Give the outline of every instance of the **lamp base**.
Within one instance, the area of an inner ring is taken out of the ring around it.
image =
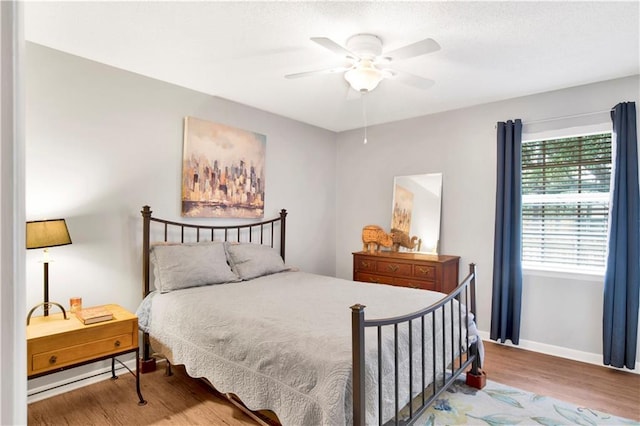
[[[61,304],[54,302],[43,302],[33,307],[29,312],[27,318],[27,326],[29,325],[32,315],[36,309],[42,306],[45,308],[45,312],[49,313],[48,312],[48,308],[51,306],[56,306],[60,308],[63,314],[64,319],[67,320],[69,319],[64,308]]]

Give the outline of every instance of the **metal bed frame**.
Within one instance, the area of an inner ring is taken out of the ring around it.
[[[429,337],[425,331],[425,319],[430,317],[434,328],[430,336],[433,349],[432,365],[426,366],[424,350],[420,350],[422,361],[421,365],[422,391],[413,389],[413,369],[409,368],[409,395],[419,394],[408,406],[409,413],[401,419],[397,384],[394,390],[395,400],[393,425],[413,424],[432,402],[454,382],[456,378],[471,365],[471,369],[467,374],[467,384],[477,388],[484,387],[485,377],[481,369],[476,342],[470,343],[466,322],[461,321],[471,313],[476,314],[475,293],[475,265],[471,263],[469,274],[456,289],[437,303],[420,311],[397,317],[382,319],[365,319],[363,305],[357,304],[352,306],[353,401],[353,425],[364,426],[366,417],[365,394],[365,328],[377,327],[378,339],[378,401],[379,421],[382,426],[381,358],[381,338],[383,327],[392,327],[394,335],[394,384],[398,382],[398,326],[405,323],[409,330],[409,365],[413,365],[413,353],[412,328],[415,320],[421,324],[421,344],[423,349]],[[157,241],[174,242],[226,241],[239,242],[253,242],[279,248],[281,257],[285,260],[286,221],[287,213],[285,209],[280,210],[279,217],[269,220],[245,224],[219,226],[177,222],[153,217],[149,206],[144,206],[141,212],[143,219],[142,276],[143,298],[150,294],[150,242],[152,235],[151,223],[159,224],[161,232],[153,234]],[[143,356],[140,362],[140,372],[145,373],[156,369],[156,358],[151,354],[149,335],[143,332]],[[452,322],[450,339],[444,332],[441,341],[436,342],[435,331],[436,315],[441,315],[444,326],[446,308],[450,313]],[[464,349],[456,356],[453,321],[456,309],[458,317],[458,348]],[[443,365],[435,366],[436,343],[442,343]],[[435,380],[430,384],[425,383],[425,373],[430,370]],[[451,357],[447,360],[446,353],[447,344],[451,346]],[[436,379],[437,368],[444,372],[442,379]]]
[[[377,332],[377,351],[378,413],[379,425],[383,425],[382,376],[382,335],[384,327],[393,328],[394,358],[394,409],[395,415],[392,421],[394,425],[412,425],[428,407],[470,366],[466,381],[468,385],[478,388],[483,387],[485,382],[484,375],[480,369],[481,365],[476,342],[470,343],[468,325],[463,323],[471,311],[475,316],[475,264],[471,263],[468,276],[448,295],[433,305],[416,312],[391,318],[366,320],[364,316],[364,305],[358,304],[352,306],[353,409],[353,426],[365,425],[366,414],[365,405],[365,379],[364,375],[365,355],[365,328],[375,328]],[[399,371],[398,362],[398,333],[399,327],[406,325],[408,332],[408,343],[409,365],[413,366],[415,347],[419,347],[421,388],[413,389],[414,381],[413,368],[408,368],[409,382],[408,394],[411,400],[408,405],[408,411],[403,418],[400,412],[398,378]],[[442,332],[442,365],[436,365],[436,316],[440,315],[444,326],[446,310],[450,312],[451,324],[449,341],[446,332]],[[413,340],[413,331],[414,323],[419,324],[420,340],[416,346]],[[430,340],[432,349],[430,364],[426,360],[425,343]],[[427,317],[431,319],[432,330],[429,337],[425,331],[425,321]],[[458,345],[456,346],[454,318],[457,312],[458,322]],[[428,370],[432,374],[433,382],[429,384],[424,381]],[[449,343],[451,350],[451,357],[447,360],[446,349]],[[468,348],[464,353],[456,354],[456,348]],[[442,378],[437,377],[438,366],[442,368]],[[418,393],[418,397],[413,398],[414,393]]]

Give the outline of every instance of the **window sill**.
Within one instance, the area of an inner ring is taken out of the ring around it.
[[[573,271],[554,269],[552,267],[533,265],[523,265],[523,275],[557,278],[585,281],[600,283],[604,282],[604,271],[593,270],[579,271]]]

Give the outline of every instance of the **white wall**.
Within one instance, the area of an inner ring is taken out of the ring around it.
[[[479,328],[487,332],[490,327],[496,168],[496,122],[520,117],[524,122],[608,110],[620,101],[638,101],[640,90],[639,76],[627,78],[529,96],[372,127],[368,128],[368,143],[363,146],[361,130],[338,134],[337,205],[338,210],[336,264],[338,277],[352,277],[352,252],[361,249],[360,235],[363,225],[376,223],[388,229],[391,220],[392,184],[394,175],[443,172],[441,253],[461,256],[461,277],[467,274],[469,262],[477,263],[479,283]],[[592,278],[581,280],[542,276],[526,275],[524,279],[521,339],[539,349],[549,345],[601,360],[602,280],[594,282]]]

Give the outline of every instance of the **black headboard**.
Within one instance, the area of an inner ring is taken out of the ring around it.
[[[280,254],[285,261],[285,240],[287,211],[282,209],[278,218],[257,222],[234,225],[217,226],[213,225],[205,225],[190,223],[183,223],[161,219],[152,216],[152,212],[150,206],[143,206],[142,212],[143,222],[143,251],[142,255],[143,263],[142,279],[143,289],[143,298],[150,293],[150,248],[152,235],[155,242],[171,242],[180,243],[189,242],[214,241],[253,242],[253,243],[269,245],[273,248],[279,246]],[[275,231],[279,227],[279,232]]]

